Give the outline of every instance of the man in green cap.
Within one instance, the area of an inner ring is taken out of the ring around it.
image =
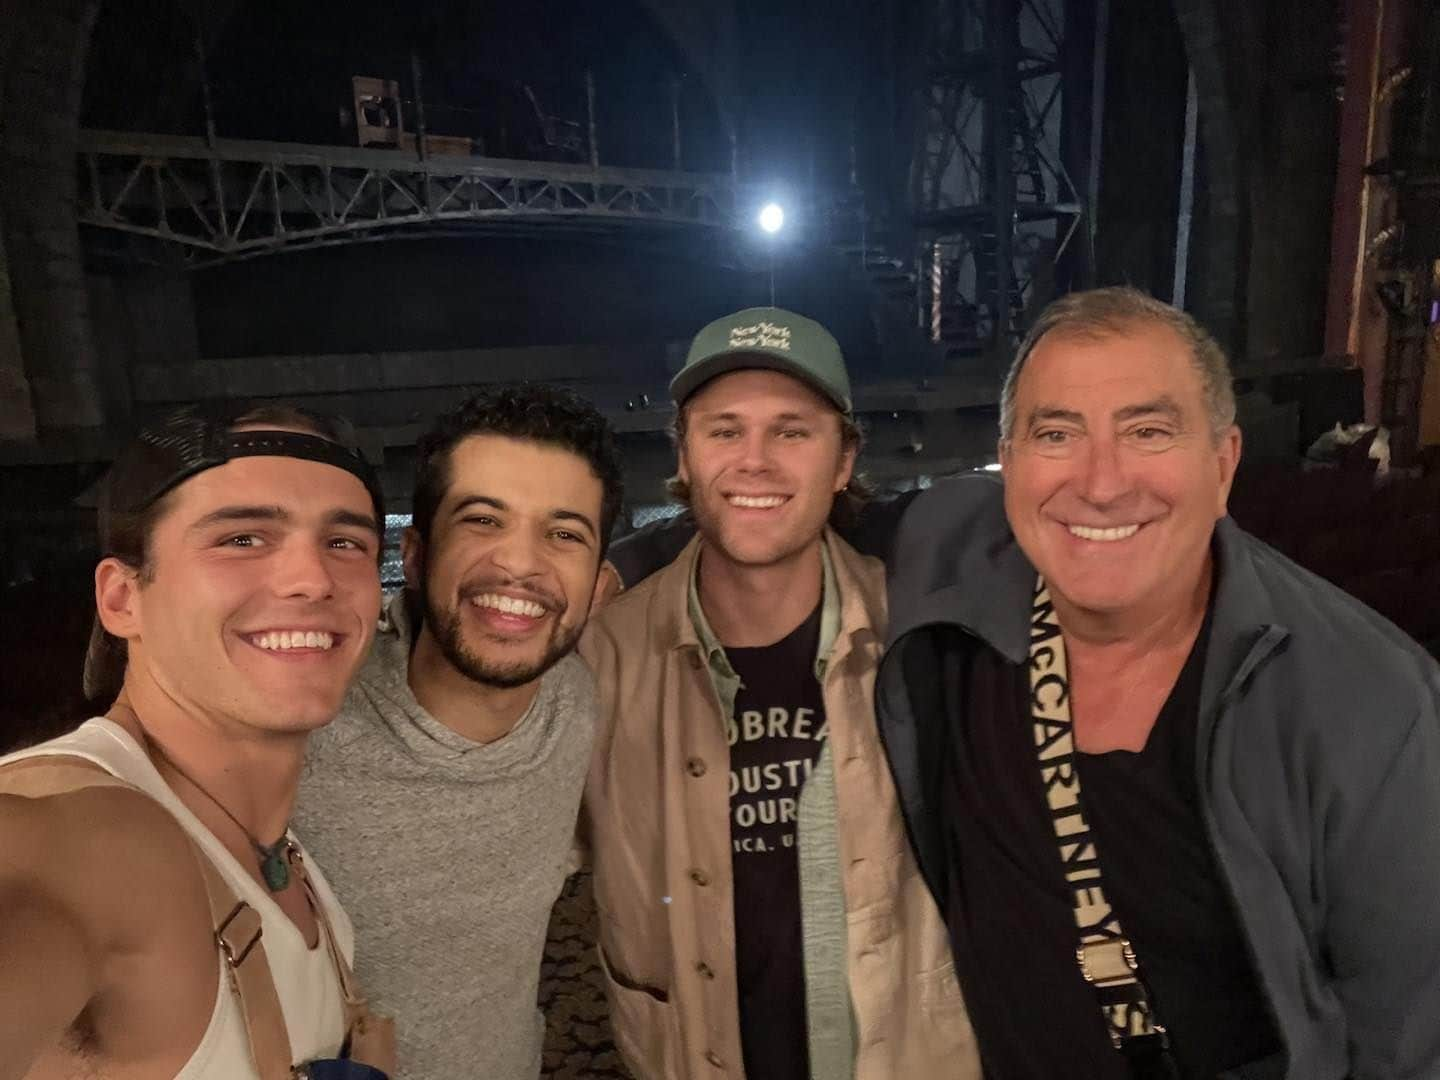
[[[670,490],[693,511],[698,533],[673,563],[617,599],[594,619],[581,648],[597,675],[600,713],[582,824],[594,864],[601,950],[617,1043],[637,1078],[807,1078],[978,1077],[981,1073],[943,922],[914,865],[873,718],[873,683],[885,627],[885,572],[837,537],[826,523],[850,491],[859,438],[842,351],[831,334],[811,320],[781,309],[759,307],[721,318],[699,332],[672,387],[678,465]]]

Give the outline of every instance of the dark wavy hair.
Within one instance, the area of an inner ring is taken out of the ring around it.
[[[438,419],[417,444],[417,470],[414,490],[412,526],[427,545],[438,509],[451,483],[450,467],[453,450],[465,438],[481,435],[496,435],[558,447],[583,459],[603,485],[599,543],[602,560],[624,497],[623,464],[611,427],[601,413],[588,401],[567,388],[524,382],[486,388]]]

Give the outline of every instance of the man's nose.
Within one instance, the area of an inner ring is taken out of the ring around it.
[[[747,432],[742,438],[739,466],[748,472],[762,472],[769,468],[771,463],[771,441],[767,433],[763,431]]]
[[[1114,502],[1129,490],[1129,481],[1118,443],[1114,438],[1094,438],[1086,441],[1081,466],[1080,489],[1084,497],[1093,504],[1102,505]]]
[[[309,537],[294,536],[284,543],[276,564],[275,590],[278,595],[318,601],[331,595],[334,589],[334,577],[327,558],[327,549],[323,542]]]
[[[523,530],[515,530],[507,533],[491,550],[490,559],[495,566],[514,578],[524,578],[533,576],[540,572],[543,566],[543,559],[538,538]]]

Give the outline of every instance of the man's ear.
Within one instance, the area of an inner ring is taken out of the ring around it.
[[[402,535],[401,546],[402,563],[406,587],[413,591],[418,591],[423,587],[424,567],[424,542],[415,528],[411,526],[406,528]]]
[[[844,490],[851,480],[857,456],[857,448],[853,445],[842,449],[840,461],[838,465],[834,484],[831,491],[836,494]]]
[[[997,444],[997,460],[1002,467],[1002,474],[1004,468],[1008,463],[1012,448],[1010,439],[1002,437]]]
[[[140,576],[138,571],[113,557],[106,557],[97,564],[95,572],[95,597],[97,616],[106,631],[115,637],[125,640],[140,637],[143,623],[140,598]]]
[[[1219,472],[1219,497],[1217,511],[1219,517],[1223,517],[1228,511],[1228,499],[1241,456],[1243,439],[1240,428],[1233,424],[1221,437],[1217,449],[1217,461]]]
[[[690,483],[690,479],[688,473],[688,468],[683,440],[677,443],[677,465],[676,476],[682,483],[688,487]]]
[[[625,588],[618,572],[612,563],[606,560],[601,563],[587,617],[593,617]]]

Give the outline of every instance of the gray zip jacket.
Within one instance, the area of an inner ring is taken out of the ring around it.
[[[1226,518],[1215,529],[1217,585],[1202,688],[1196,759],[1205,823],[1283,1043],[1281,1055],[1231,1072],[1233,1078],[1305,1080],[1440,1078],[1440,667],[1410,639],[1369,609],[1250,536]],[[1034,570],[1018,547],[1005,519],[999,484],[977,477],[941,483],[912,502],[901,523],[891,558],[889,643],[876,680],[879,722],[918,864],[938,901],[944,902],[951,872],[936,811],[934,762],[949,752],[947,730],[965,718],[943,704],[956,688],[943,685],[957,650],[989,646],[1017,666],[1027,661]]]

